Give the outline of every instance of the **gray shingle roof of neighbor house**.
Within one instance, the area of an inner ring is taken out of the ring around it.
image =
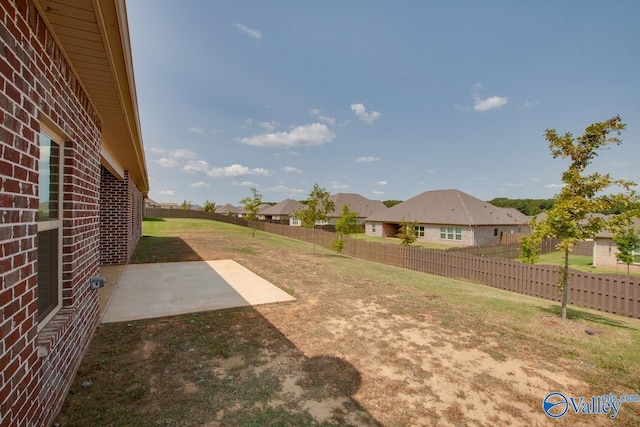
[[[267,209],[272,206],[266,203],[261,203],[263,204],[258,205],[257,209],[258,213],[262,213],[265,209]],[[243,207],[239,207],[237,212],[245,214],[245,213],[249,213],[249,211]]]
[[[335,203],[335,210],[327,216],[332,217],[339,217],[342,213],[343,206],[348,205],[350,210],[357,213],[359,218],[365,218],[378,212],[387,210],[387,208],[380,200],[372,200],[355,193],[340,193],[329,196],[329,199]]]
[[[368,217],[367,221],[391,222],[414,221],[420,223],[462,225],[520,225],[529,223],[529,217],[512,208],[500,208],[455,189],[444,190],[426,191],[397,205]]]
[[[218,207],[216,207],[215,212],[215,213],[226,214],[229,212],[234,213],[236,213],[240,210],[238,208],[230,204],[226,204],[226,205]]]
[[[602,230],[595,236],[598,238],[612,238],[613,236],[610,231],[606,230]],[[634,225],[634,229],[639,232],[640,228],[640,218],[636,218],[633,223]]]
[[[295,200],[291,199],[286,199],[270,207],[261,212],[261,214],[266,215],[289,215],[298,210],[304,208],[303,204]]]

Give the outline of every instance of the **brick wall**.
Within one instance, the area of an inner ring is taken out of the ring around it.
[[[100,261],[102,265],[127,263],[133,253],[141,235],[143,197],[127,171],[123,180],[117,178],[107,169],[103,167],[101,175],[100,214]]]
[[[27,0],[2,0],[0,6],[0,164],[0,426],[49,425],[60,407],[97,323],[98,293],[88,286],[89,278],[98,273],[99,234],[100,122],[87,97],[31,1]],[[68,137],[63,146],[64,157],[62,241],[63,307],[39,332],[37,322],[37,249],[38,169],[40,124],[44,117]]]

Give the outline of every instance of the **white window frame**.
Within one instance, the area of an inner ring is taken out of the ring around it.
[[[415,229],[416,237],[419,238],[424,238],[425,236],[425,226],[416,226]]]
[[[57,201],[58,211],[56,219],[49,219],[45,221],[37,221],[37,227],[38,233],[58,229],[57,242],[57,260],[58,297],[56,306],[39,322],[37,330],[39,331],[56,315],[63,305],[63,282],[62,284],[63,270],[62,258],[63,252],[63,200],[64,178],[64,142],[65,138],[51,127],[41,122],[41,135],[44,134],[54,143],[58,145],[59,149],[59,165]],[[40,174],[40,165],[38,169],[38,174]],[[38,185],[40,187],[40,175]]]

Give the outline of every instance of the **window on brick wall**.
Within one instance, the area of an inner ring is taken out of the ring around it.
[[[40,137],[39,183],[38,238],[38,321],[42,327],[58,310],[62,304],[62,278],[61,257],[62,229],[61,196],[62,188],[61,184],[62,160],[61,139],[57,138],[54,132],[44,127]]]

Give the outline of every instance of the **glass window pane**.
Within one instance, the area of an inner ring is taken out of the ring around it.
[[[40,133],[40,152],[39,175],[39,212],[38,221],[46,221],[59,218],[58,212],[59,210],[58,201],[60,163],[60,150],[59,145],[52,141],[50,137],[43,133]]]
[[[38,320],[41,321],[59,304],[59,295],[58,282],[59,278],[58,271],[58,229],[50,230],[38,232]]]

